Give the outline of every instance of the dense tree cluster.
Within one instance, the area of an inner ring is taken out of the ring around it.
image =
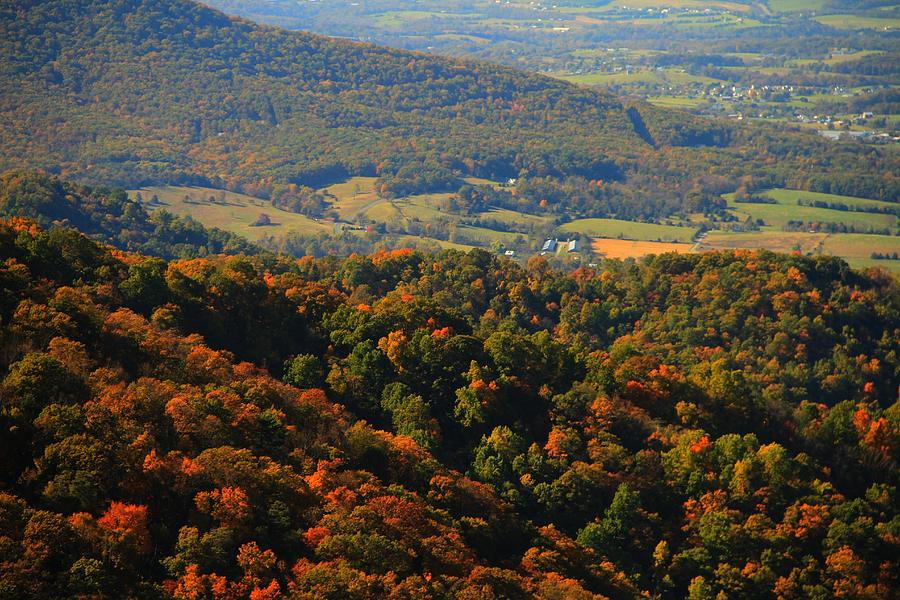
[[[611,261],[566,275],[536,257],[525,267],[483,251],[426,253],[400,249],[344,259],[222,256],[166,261],[111,249],[66,228],[45,229],[16,217],[0,225],[0,427],[0,596],[14,598],[90,596],[204,598],[632,598],[641,596],[709,598],[886,598],[897,590],[900,429],[900,287],[884,271],[852,271],[840,259],[745,252],[651,256],[641,263]]]
[[[275,187],[270,197],[273,205],[284,210],[316,218],[323,216],[327,210],[329,206],[325,195],[311,188],[294,184]]]

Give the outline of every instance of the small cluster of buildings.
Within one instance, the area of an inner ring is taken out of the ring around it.
[[[541,250],[541,255],[544,255],[548,253],[556,253],[560,251],[570,253],[574,253],[580,251],[580,244],[578,239],[567,240],[561,243],[558,239],[552,238],[547,238],[543,244]]]

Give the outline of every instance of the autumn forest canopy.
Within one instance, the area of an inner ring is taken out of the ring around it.
[[[898,517],[900,291],[896,279],[878,270],[855,272],[839,259],[754,252],[669,255],[562,274],[537,256],[525,266],[480,250],[427,254],[403,250],[347,258],[295,259],[263,253],[164,260],[119,250],[66,228],[9,216],[0,226],[0,343],[2,452],[0,456],[0,591],[4,597],[351,598],[610,598],[657,597],[885,598],[896,588]],[[59,183],[45,176],[19,175],[5,180],[4,203],[33,196]],[[97,234],[122,247],[123,235]]]
[[[398,247],[400,236],[373,246],[361,231],[315,239],[311,251],[255,242],[128,196],[123,186],[177,184],[222,193],[207,203],[235,211],[224,190],[323,222],[324,185],[360,175],[375,179],[378,201],[447,189],[447,207],[551,213],[556,205],[583,216],[631,219],[723,210],[727,191],[744,205],[778,206],[758,189],[785,187],[897,202],[896,153],[888,147],[850,145],[792,131],[704,119],[494,65],[441,58],[255,25],[184,0],[15,0],[0,7],[0,598],[355,599],[882,599],[895,597],[900,583],[900,279],[879,268],[855,270],[838,257],[737,250],[589,262],[564,271],[554,255],[526,258],[496,251]],[[896,215],[893,204],[866,205],[875,217]],[[518,184],[461,184],[475,176]]]

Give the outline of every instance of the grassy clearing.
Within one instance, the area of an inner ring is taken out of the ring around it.
[[[813,254],[819,253],[828,234],[822,233],[784,232],[778,231],[756,232],[740,232],[710,231],[699,246],[698,250],[717,249],[766,249],[777,252],[789,253],[796,251]]]
[[[835,234],[826,239],[823,246],[823,251],[829,254],[846,257],[867,258],[874,252],[885,254],[900,253],[900,237],[890,236],[855,234]]]
[[[836,54],[831,56],[827,59],[823,60],[824,64],[834,65],[842,63],[849,62],[868,56],[884,54],[884,51],[874,50],[862,50],[854,53],[844,54]]]
[[[464,251],[468,251],[477,247],[477,246],[440,240],[424,237],[420,237],[409,235],[398,235],[394,238],[399,241],[410,244],[411,247],[419,243],[433,243],[443,249],[454,249]]]
[[[403,10],[397,11],[387,11],[379,14],[374,17],[375,21],[379,24],[386,27],[401,27],[404,23],[433,18],[445,19],[452,18],[479,19],[485,15],[478,13],[452,13],[433,11]]]
[[[825,254],[840,257],[856,268],[878,266],[896,272],[900,272],[900,260],[873,260],[870,255],[874,252],[885,254],[900,253],[900,237],[863,234],[834,234],[768,231],[770,232],[749,232],[739,233],[719,231],[711,231],[699,246],[697,250],[736,249],[766,249],[771,251],[788,253],[798,251],[804,254]]]
[[[253,241],[272,235],[280,235],[293,231],[303,234],[329,233],[333,230],[333,226],[317,222],[304,216],[276,208],[268,201],[236,193],[201,187],[157,186],[128,191],[129,196],[135,198],[139,192],[146,203],[156,194],[162,204],[147,207],[151,210],[164,209],[171,213],[181,216],[189,216],[206,226],[215,227],[241,235]],[[252,226],[263,212],[272,219],[272,225],[259,227]],[[215,203],[209,202],[210,195],[216,199]]]
[[[494,187],[499,187],[503,185],[501,182],[491,180],[483,178],[473,177],[466,177],[462,180],[468,184],[474,186],[484,185],[488,185]]]
[[[332,208],[336,210],[340,218],[344,220],[351,220],[364,211],[369,206],[379,201],[375,189],[376,177],[353,177],[347,181],[324,188],[322,191],[334,197]]]
[[[455,220],[458,218],[448,214],[439,210],[437,206],[440,201],[445,200],[453,196],[451,193],[439,193],[435,194],[427,194],[417,195],[395,200],[391,202],[399,211],[402,216],[408,219],[417,219],[424,222],[429,222],[443,219],[446,220]],[[371,212],[366,215],[371,217]]]
[[[684,96],[662,96],[658,97],[648,98],[649,103],[659,106],[674,108],[693,108],[708,101],[704,98],[692,98]]]
[[[769,0],[769,5],[772,11],[777,12],[792,12],[815,11],[822,10],[827,0]]]
[[[843,203],[850,206],[861,207],[886,207],[890,208],[899,206],[897,204],[884,201],[848,196],[841,195],[780,188],[775,188],[762,192],[762,194],[775,200],[780,204],[789,204],[796,205],[796,200],[799,199],[815,201],[823,201],[833,203]]]
[[[865,258],[845,257],[846,262],[853,268],[860,269],[875,267],[881,268],[893,273],[900,278],[900,260],[877,260],[869,258]]]
[[[691,242],[696,231],[694,228],[652,224],[612,219],[591,218],[572,221],[561,226],[560,230],[569,233],[576,233],[592,237],[619,238],[631,240],[667,242]]]
[[[684,243],[659,242],[624,240],[601,238],[593,238],[592,243],[592,250],[598,257],[622,259],[629,258],[636,258],[650,254],[659,254],[668,252],[685,253],[692,251],[693,245]]]
[[[555,74],[559,78],[574,83],[586,85],[610,85],[644,83],[653,84],[671,84],[676,85],[699,84],[707,85],[720,83],[720,80],[704,76],[693,75],[678,69],[636,69],[629,72],[618,72],[612,73],[598,72],[574,75],[566,74]]]
[[[374,221],[386,223],[398,220],[403,218],[403,213],[391,202],[386,200],[370,206],[364,213],[365,217]]]
[[[480,45],[488,45],[491,41],[485,38],[473,35],[463,34],[451,34],[440,34],[435,36],[435,39],[441,40],[460,41],[465,41]]]
[[[815,17],[815,20],[825,25],[840,29],[874,29],[883,31],[900,29],[900,19],[869,17],[846,14],[839,14]]]
[[[462,238],[466,241],[476,242],[481,245],[489,245],[495,241],[504,244],[514,244],[521,234],[509,232],[504,232],[483,228],[464,225],[457,226],[457,231]]]
[[[879,229],[894,229],[897,225],[898,219],[895,215],[846,211],[797,205],[798,198],[807,201],[822,201],[832,203],[841,203],[856,207],[871,206],[897,206],[890,203],[846,196],[782,189],[774,189],[759,193],[774,200],[776,204],[735,203],[733,194],[724,195],[730,210],[742,220],[748,216],[754,219],[763,219],[767,228],[781,228],[791,220],[810,222],[845,224],[860,229],[874,228]]]
[[[533,215],[528,214],[505,209],[500,209],[494,208],[480,215],[482,219],[496,220],[511,226],[521,227],[536,226],[546,226],[552,224],[554,218],[545,216]]]
[[[441,211],[438,207],[439,203],[454,195],[449,193],[437,193],[412,196],[393,200],[383,200],[369,206],[361,215],[376,222],[409,224],[414,221],[428,224],[442,221],[456,224],[459,235],[466,240],[483,246],[495,241],[507,244],[512,242],[521,234],[513,232],[496,231],[491,229],[458,224],[461,217]],[[553,219],[500,209],[494,209],[482,215],[485,219],[495,219],[513,226],[526,227],[530,225],[545,225],[551,223]]]

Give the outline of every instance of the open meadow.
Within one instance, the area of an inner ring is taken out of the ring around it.
[[[897,215],[855,210],[841,210],[800,205],[797,201],[810,202],[824,202],[832,205],[843,204],[850,208],[888,209],[893,210],[897,208],[897,204],[848,196],[782,189],[773,189],[755,194],[774,200],[775,204],[749,203],[739,203],[735,201],[733,193],[722,196],[727,200],[729,210],[741,221],[745,221],[748,217],[754,220],[761,219],[764,224],[763,228],[779,230],[792,221],[813,224],[842,224],[864,232],[871,230],[894,230],[898,225]]]
[[[559,231],[594,237],[647,241],[691,243],[696,232],[697,228],[635,222],[615,219],[589,218],[575,220],[561,226]]]
[[[697,250],[746,249],[765,249],[777,252],[798,252],[811,255],[820,254],[839,256],[855,267],[878,266],[900,274],[900,260],[876,260],[872,258],[872,253],[887,254],[900,253],[900,237],[864,234],[837,234],[771,231],[767,232],[736,232],[714,231],[708,234],[698,246]]]
[[[894,215],[839,210],[796,205],[798,199],[844,205],[855,208],[894,208],[891,203],[853,197],[782,189],[772,189],[758,193],[774,200],[775,204],[735,203],[733,194],[725,196],[730,211],[743,221],[748,217],[766,222],[761,230],[744,232],[713,230],[697,240],[698,224],[682,226],[599,218],[576,219],[557,228],[558,235],[583,238],[597,258],[638,258],[645,255],[672,252],[682,253],[723,249],[768,249],[773,251],[836,255],[857,267],[878,266],[900,273],[900,260],[872,258],[900,253],[900,237],[892,235],[798,231],[783,231],[782,227],[791,219],[820,223],[842,223],[853,227],[896,230],[898,218]],[[420,194],[396,199],[379,198],[375,191],[375,177],[356,177],[321,189],[341,222],[383,224],[392,232],[421,232],[426,238],[400,233],[397,239],[432,240],[440,247],[462,249],[499,244],[503,247],[520,248],[539,232],[549,233],[553,228],[553,217],[527,214],[506,209],[494,208],[477,215],[479,222],[465,222],[462,216],[446,212],[442,207],[454,195],[449,193]],[[306,235],[335,232],[334,224],[275,208],[269,201],[242,194],[203,187],[157,186],[128,191],[131,198],[139,196],[149,210],[164,209],[179,216],[188,216],[205,225],[236,233],[254,241],[269,237],[277,238],[291,231]],[[263,226],[254,225],[262,213],[269,216],[271,224]],[[432,236],[440,229],[450,240],[437,240]],[[469,183],[495,183],[480,179]]]
[[[129,190],[129,196],[134,199],[139,195],[149,211],[162,209],[179,216],[188,216],[208,227],[215,227],[241,235],[252,241],[271,236],[279,236],[291,231],[307,235],[323,232],[328,233],[333,232],[333,226],[293,213],[276,208],[268,201],[237,193],[201,187],[162,186]],[[272,224],[264,226],[253,226],[262,214],[267,214]],[[149,203],[154,196],[158,198],[159,202]]]

